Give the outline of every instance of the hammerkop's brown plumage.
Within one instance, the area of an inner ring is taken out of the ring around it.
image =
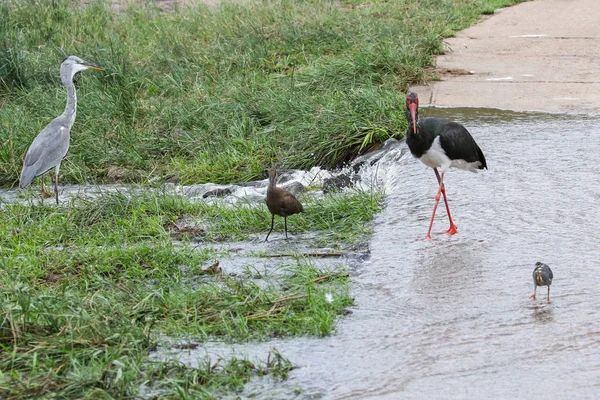
[[[287,238],[287,217],[291,215],[299,213],[303,211],[303,205],[296,199],[292,193],[276,186],[277,174],[275,166],[269,169],[269,185],[267,191],[266,203],[269,210],[272,215],[272,222],[270,230],[265,240],[266,242],[274,226],[274,218],[276,214],[284,218],[286,240]]]

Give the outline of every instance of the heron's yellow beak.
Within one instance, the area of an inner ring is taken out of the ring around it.
[[[88,69],[103,70],[105,69],[101,67],[90,63],[85,62],[80,64],[83,65],[87,67]]]

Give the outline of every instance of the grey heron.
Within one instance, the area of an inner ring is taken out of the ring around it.
[[[102,70],[103,68],[87,62],[75,56],[69,56],[61,63],[60,72],[61,81],[67,89],[67,102],[65,110],[61,115],[50,122],[35,138],[26,153],[20,177],[19,186],[22,189],[26,188],[34,179],[43,175],[55,167],[55,190],[56,201],[58,205],[58,179],[61,160],[66,156],[69,146],[71,128],[75,120],[77,104],[76,90],[73,81],[74,76],[79,72],[88,69]]]

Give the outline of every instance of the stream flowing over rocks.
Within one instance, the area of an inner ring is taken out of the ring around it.
[[[219,199],[229,203],[236,203],[240,201],[251,203],[257,203],[265,200],[268,183],[268,178],[255,181],[225,185],[209,183],[188,185],[179,185],[172,183],[166,183],[158,187],[118,184],[100,184],[64,185],[59,186],[59,200],[61,204],[70,204],[70,201],[79,198],[93,198],[106,193],[120,193],[133,195],[141,190],[154,190],[158,193],[162,193],[182,196],[194,201],[208,201]],[[378,149],[358,157],[345,168],[331,171],[315,167],[307,171],[278,169],[278,186],[289,191],[296,196],[302,193],[308,188],[315,187],[326,193],[351,188],[370,190],[374,189],[375,180],[380,180],[379,184],[384,183],[386,179],[381,177],[377,178],[377,171],[373,169],[377,162],[392,151],[400,147],[402,142],[395,139],[389,139]],[[25,192],[18,189],[0,189],[0,203],[8,203],[17,201],[37,203],[41,200],[40,193],[41,183],[38,177]],[[46,204],[54,204],[53,199],[46,199]],[[44,181],[48,184],[47,176]],[[30,197],[24,193],[31,193]]]

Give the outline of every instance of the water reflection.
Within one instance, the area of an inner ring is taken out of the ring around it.
[[[534,319],[537,323],[543,323],[541,324],[552,322],[554,321],[554,312],[550,303],[545,305],[535,305],[531,307],[533,311],[532,315]]]

